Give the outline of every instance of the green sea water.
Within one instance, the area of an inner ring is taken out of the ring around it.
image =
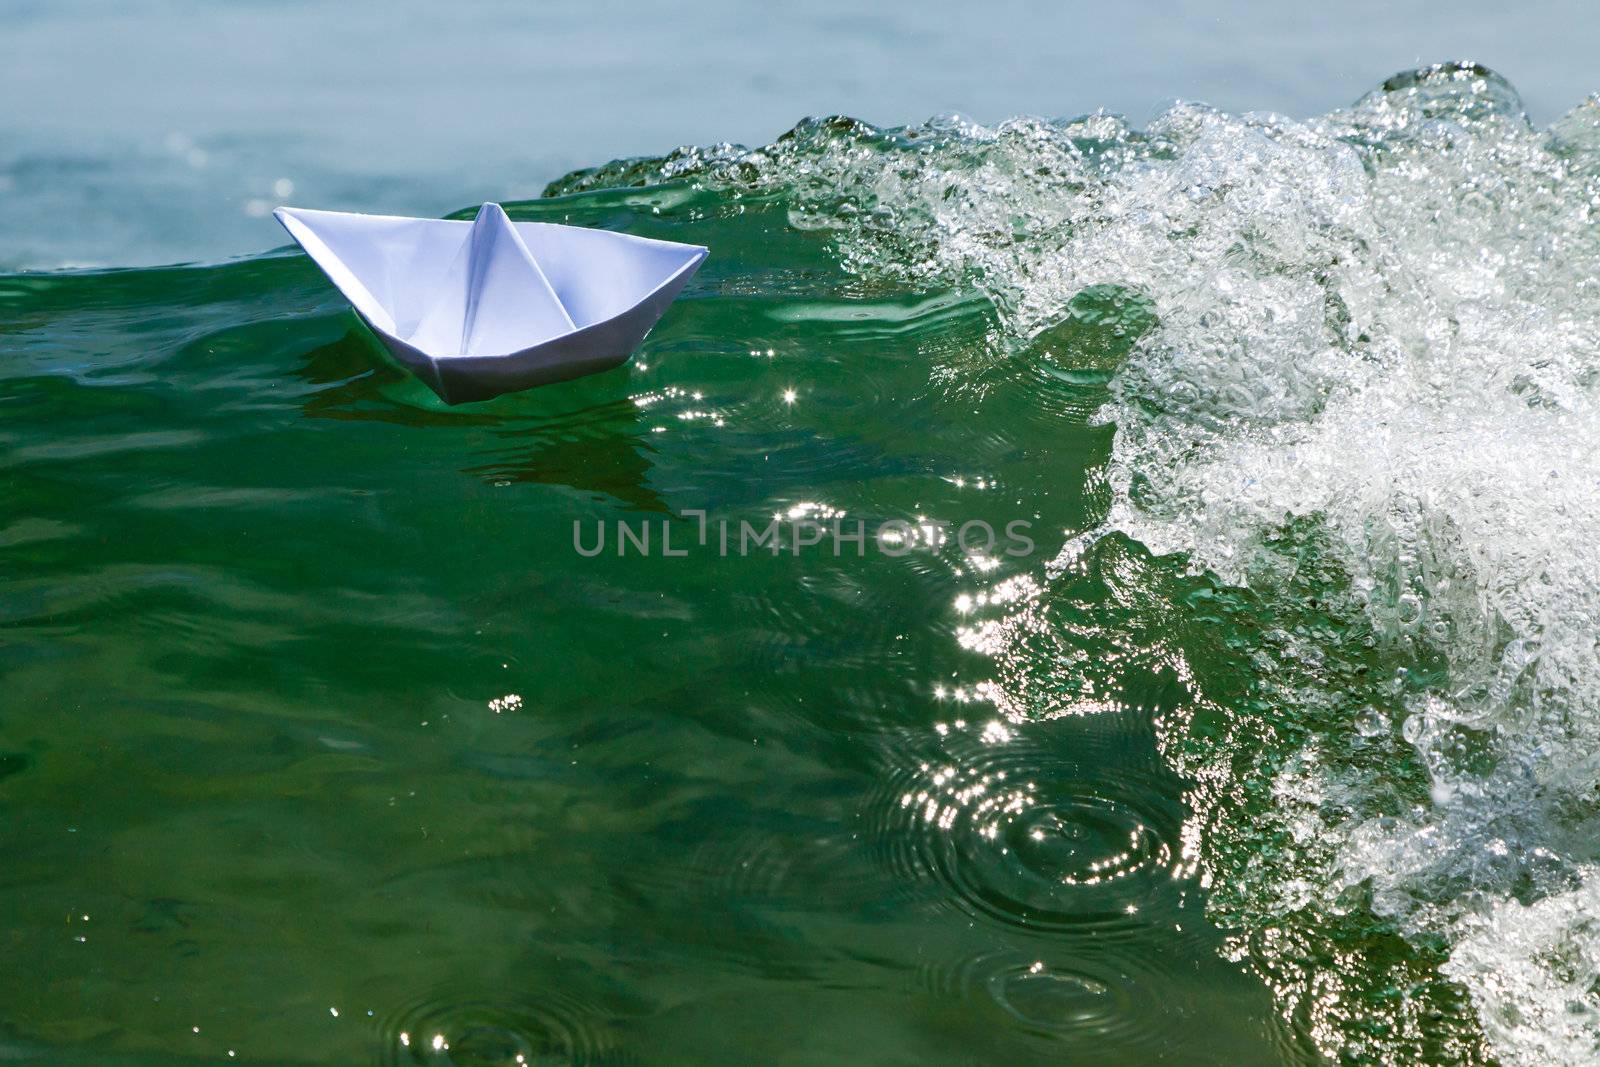
[[[1539,131],[1497,76],[1468,66],[1393,79],[1352,109],[1308,123],[1179,107],[1143,131],[1113,119],[877,129],[846,120],[808,122],[768,148],[692,150],[575,173],[509,214],[707,245],[713,254],[631,363],[608,374],[453,409],[397,369],[311,262],[290,248],[206,266],[0,276],[0,1060],[43,1063],[476,1064],[1174,1064],[1580,1062],[1593,1041],[1595,938],[1583,924],[1594,846],[1583,613],[1593,609],[1595,354],[1593,105]],[[720,552],[715,528],[775,519],[917,527],[908,544]],[[1028,524],[1031,552],[982,551],[925,533],[971,521]],[[652,552],[617,546],[617,523],[653,531]]]

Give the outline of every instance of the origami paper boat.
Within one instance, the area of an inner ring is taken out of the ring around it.
[[[502,394],[609,370],[627,361],[709,252],[701,247],[567,225],[511,221],[499,205],[486,202],[472,222],[280,208],[274,216],[327,275],[398,360],[450,404],[489,399]]]

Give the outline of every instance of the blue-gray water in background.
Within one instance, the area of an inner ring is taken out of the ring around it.
[[[986,123],[1014,115],[1069,116],[1104,108],[1141,122],[1174,98],[1204,101],[1234,113],[1268,109],[1301,118],[1347,104],[1390,73],[1425,62],[1471,57],[1493,66],[1517,85],[1536,123],[1548,122],[1595,89],[1593,14],[1577,0],[1517,7],[1476,1],[1443,5],[1361,2],[1313,7],[1237,2],[1121,5],[928,2],[873,8],[844,0],[765,5],[713,0],[695,6],[593,2],[427,4],[416,0],[224,4],[179,0],[130,5],[90,0],[0,1],[0,268],[146,264],[226,257],[280,243],[266,210],[284,201],[326,207],[436,215],[484,200],[527,198],[564,171],[622,156],[658,154],[680,144],[765,143],[806,115],[846,114],[890,126],[955,111]]]

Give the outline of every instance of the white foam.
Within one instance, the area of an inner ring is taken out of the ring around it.
[[[795,224],[836,229],[846,261],[860,271],[961,279],[985,289],[1017,339],[1049,326],[1076,292],[1102,282],[1136,289],[1153,301],[1160,323],[1117,373],[1105,417],[1120,427],[1109,472],[1117,500],[1107,521],[1159,552],[1181,551],[1228,581],[1272,590],[1283,565],[1266,539],[1290,517],[1317,525],[1386,647],[1443,660],[1447,670],[1407,698],[1398,727],[1430,775],[1430,802],[1325,828],[1326,867],[1298,872],[1291,896],[1370,885],[1373,905],[1415,939],[1444,939],[1448,975],[1465,984],[1504,1063],[1586,1062],[1600,1051],[1597,795],[1600,784],[1600,114],[1591,100],[1545,132],[1529,127],[1509,86],[1477,68],[1398,78],[1348,111],[1305,122],[1176,106],[1141,133],[1106,115],[1070,123],[1017,119],[990,129],[952,119],[912,131],[875,131],[741,156],[796,191]],[[1295,761],[1347,795],[1363,786],[1335,757]]]

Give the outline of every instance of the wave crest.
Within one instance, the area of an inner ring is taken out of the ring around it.
[[[845,266],[864,275],[975,286],[993,300],[1017,358],[1073,363],[1072,346],[1045,345],[1086,290],[1121,292],[1154,320],[1114,359],[1102,418],[1117,425],[1106,526],[1249,593],[1265,614],[1249,614],[1259,707],[1219,711],[1267,723],[1273,747],[1245,753],[1238,742],[1174,739],[1170,755],[1189,773],[1229,783],[1191,796],[1213,829],[1202,847],[1226,921],[1244,926],[1263,973],[1281,971],[1264,931],[1306,930],[1355,906],[1441,964],[1441,1003],[1452,980],[1466,985],[1496,1056],[1506,1063],[1575,1062],[1600,1048],[1600,935],[1580,904],[1600,887],[1595,831],[1600,804],[1600,320],[1600,103],[1591,98],[1545,131],[1532,127],[1512,86],[1485,67],[1457,62],[1398,74],[1345,110],[1305,121],[1178,104],[1141,130],[1112,115],[980,125],[953,117],[898,130],[838,118],[809,121],[764,149],[719,146],[579,173],[551,186],[554,195],[610,184],[693,183],[786,203],[793,226],[832,232]],[[1387,1034],[1332,1015],[1319,1042],[1357,1058],[1425,1047],[1428,1027],[1395,1010]],[[1254,782],[1277,798],[1264,811],[1237,800],[1238,787]],[[1309,976],[1285,993],[1293,1013],[1320,994]],[[1476,1056],[1470,1033],[1453,1055]]]

